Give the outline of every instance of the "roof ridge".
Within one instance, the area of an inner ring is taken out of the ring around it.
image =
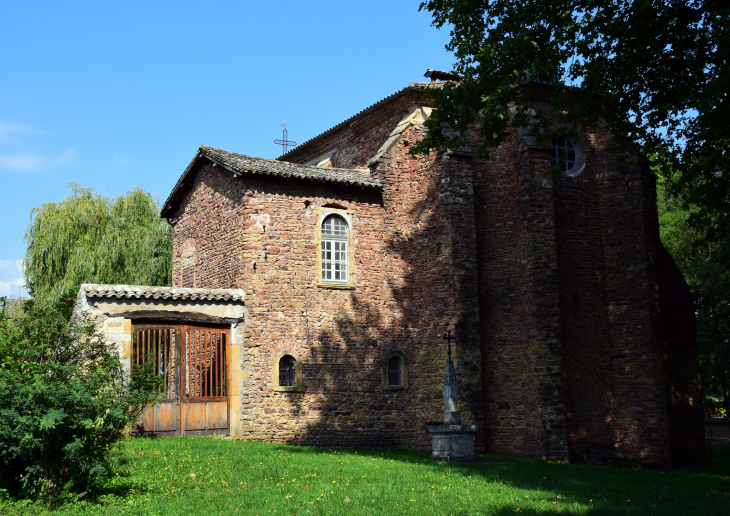
[[[386,102],[394,99],[410,91],[417,91],[427,87],[440,87],[440,83],[416,82],[412,82],[407,86],[393,93],[370,105],[344,120],[337,124],[298,145],[275,159],[281,162],[286,157],[291,155],[295,151],[324,136],[339,129],[345,125],[352,122],[357,118],[369,112],[378,106]]]
[[[193,159],[183,173],[165,202],[161,210],[161,217],[168,218],[174,214],[176,200],[179,192],[190,187],[191,183],[185,181],[189,175],[195,172],[197,162],[201,159],[207,160],[231,172],[237,176],[245,174],[257,174],[294,180],[301,180],[330,183],[336,183],[363,188],[383,189],[380,179],[370,176],[369,169],[356,169],[321,167],[314,165],[304,165],[285,161],[254,157],[201,145]]]
[[[219,149],[201,144],[199,148],[204,151],[208,150],[238,156],[257,161],[267,161],[277,165],[285,164],[290,166],[311,168],[323,171],[344,171],[349,172],[356,171],[369,172],[369,168],[365,167],[361,168],[322,167],[315,165],[310,165],[280,160],[277,158],[272,159],[270,158],[263,158]]]

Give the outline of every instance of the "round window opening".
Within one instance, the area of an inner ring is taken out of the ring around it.
[[[566,137],[558,137],[553,140],[552,158],[555,165],[560,169],[561,173],[568,175],[576,175],[580,170],[580,157],[576,148],[570,140]]]

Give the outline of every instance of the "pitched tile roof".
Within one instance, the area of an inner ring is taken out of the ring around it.
[[[117,285],[98,284],[82,284],[79,293],[83,292],[87,298],[96,298],[159,299],[205,301],[217,301],[240,302],[245,300],[245,292],[241,289],[216,289],[182,288],[151,286]]]
[[[413,91],[419,91],[427,87],[442,87],[441,83],[414,82],[403,88],[365,108],[357,113],[334,126],[311,138],[278,157],[277,160],[283,160],[297,152],[310,143],[347,125],[352,123],[358,118],[370,112],[381,105],[391,101]]]
[[[202,145],[180,178],[162,207],[161,216],[166,217],[172,216],[177,208],[175,203],[184,191],[192,185],[192,180],[187,180],[200,160],[208,160],[230,171],[235,175],[256,174],[267,176],[274,176],[288,179],[335,183],[365,188],[381,189],[382,185],[378,179],[369,177],[369,170],[331,168],[303,165],[249,156],[225,151]]]
[[[224,165],[228,165],[236,171],[242,173],[262,174],[267,175],[340,183],[371,188],[381,188],[380,180],[369,177],[369,170],[331,168],[303,165],[280,161],[252,157],[220,150],[201,145],[200,150],[208,157]]]

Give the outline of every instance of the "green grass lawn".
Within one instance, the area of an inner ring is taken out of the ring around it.
[[[31,505],[24,508],[4,502],[0,511],[6,514],[97,514],[268,515],[409,515],[550,514],[583,514],[730,515],[730,447],[713,447],[711,460],[703,467],[683,468],[669,472],[647,471],[546,462],[534,459],[491,455],[483,458],[506,462],[502,465],[447,463],[430,461],[426,453],[402,451],[360,451],[307,448],[238,440],[182,437],[161,439],[139,438],[126,440],[117,454],[114,477],[96,488],[95,500],[83,501],[51,510]]]

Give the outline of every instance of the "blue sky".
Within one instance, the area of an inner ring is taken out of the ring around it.
[[[444,50],[449,32],[431,27],[428,13],[418,12],[419,0],[348,2],[319,1],[237,2],[38,2],[28,0],[0,5],[2,64],[0,82],[0,295],[17,295],[22,276],[19,262],[26,251],[22,239],[32,207],[61,200],[69,193],[68,184],[74,182],[112,196],[139,185],[164,199],[201,144],[271,159],[281,154],[273,140],[281,137],[281,123],[289,124],[289,138],[300,143],[414,81],[419,81],[427,68],[450,70],[454,57]]]

